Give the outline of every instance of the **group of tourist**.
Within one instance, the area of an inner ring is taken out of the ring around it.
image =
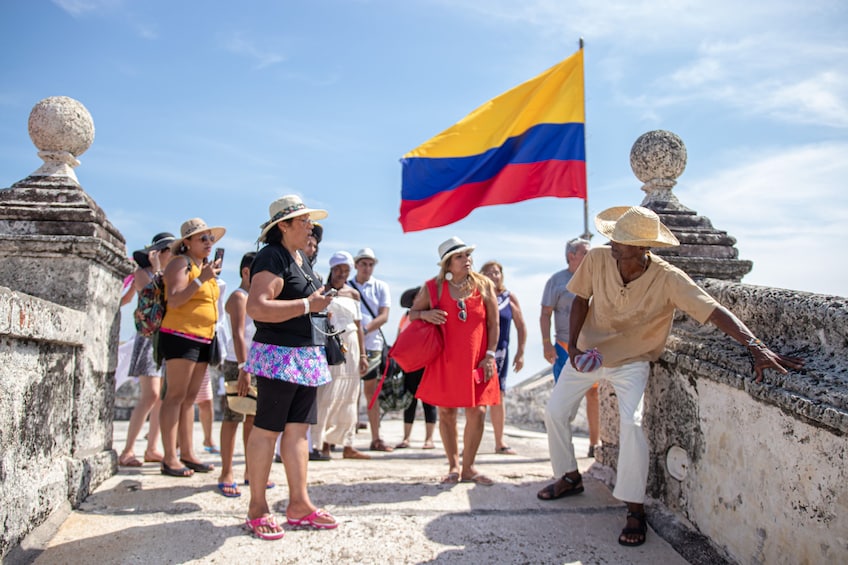
[[[330,257],[326,283],[313,269],[324,229],[315,222],[327,218],[327,211],[307,207],[297,195],[274,200],[259,237],[262,248],[241,258],[239,285],[225,305],[232,332],[223,372],[233,399],[255,397],[255,413],[248,415],[227,408],[221,430],[222,467],[218,487],[223,496],[241,495],[231,467],[237,426],[242,421],[245,441],[245,483],[251,489],[246,526],[261,539],[279,539],[284,533],[265,498],[275,454],[284,463],[289,496],[285,514],[288,525],[327,529],[338,527],[335,517],[311,502],[307,489],[308,460],[329,458],[333,445],[341,446],[344,459],[371,458],[354,447],[361,381],[368,399],[376,389],[386,339],[381,328],[389,318],[390,292],[387,284],[372,276],[378,257],[367,247],[354,256],[341,250]],[[648,467],[648,449],[640,423],[641,402],[651,363],[662,353],[676,307],[703,323],[709,321],[751,350],[758,381],[764,369],[799,368],[803,361],[778,355],[761,343],[736,317],[712,299],[681,271],[650,252],[652,247],[677,245],[677,240],[652,211],[641,207],[620,207],[601,212],[595,226],[611,243],[592,249],[585,238],[566,243],[566,269],[553,275],[544,288],[540,321],[544,357],[554,365],[555,384],[547,409],[546,422],[552,463],[557,480],[537,493],[541,500],[553,500],[584,491],[572,444],[571,423],[584,396],[590,429],[590,456],[598,443],[597,382],[604,378],[614,387],[619,400],[621,439],[615,496],[628,504],[627,520],[618,542],[631,547],[645,542],[646,526],[643,503]],[[523,367],[527,329],[517,298],[505,288],[502,264],[492,260],[475,271],[472,256],[475,247],[454,236],[438,246],[438,274],[404,293],[402,327],[416,319],[442,327],[445,348],[425,369],[407,375],[407,386],[424,405],[426,432],[423,448],[433,448],[432,434],[436,419],[448,466],[442,484],[468,482],[488,487],[494,481],[474,466],[490,406],[497,454],[515,454],[504,441],[503,391],[506,384],[510,327],[514,320],[519,344],[511,364],[516,372]],[[179,238],[160,233],[139,258],[134,291],[142,288],[161,270],[168,305],[157,339],[137,337],[132,361],[144,367],[135,372],[155,374],[153,350],[164,359],[166,380],[158,419],[165,453],[157,454],[153,416],[145,460],[161,462],[161,473],[181,477],[214,469],[196,458],[192,444],[193,404],[210,360],[217,362],[216,331],[221,260],[208,258],[225,231],[196,218],[183,223]],[[140,401],[128,432],[134,442],[148,413],[155,411],[158,384],[154,376],[144,376]],[[368,410],[372,451],[393,451],[379,435],[379,405]],[[344,361],[329,366],[325,344],[339,334]],[[404,439],[394,448],[408,448],[417,404],[404,413]],[[457,410],[465,409],[461,451]]]

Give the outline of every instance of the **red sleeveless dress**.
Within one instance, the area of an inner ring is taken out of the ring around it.
[[[441,297],[437,300],[435,279],[426,282],[432,300],[437,308],[447,312],[447,320],[443,326],[445,346],[443,352],[434,362],[427,366],[415,396],[430,405],[455,408],[497,404],[501,398],[497,373],[487,382],[475,383],[474,371],[485,356],[487,345],[487,334],[486,311],[482,296],[477,289],[465,300],[467,319],[464,323],[459,318],[459,308],[456,301],[450,295],[447,282],[442,282]]]

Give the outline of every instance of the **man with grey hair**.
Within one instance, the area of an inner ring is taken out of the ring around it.
[[[565,288],[588,252],[591,244],[588,240],[579,237],[569,240],[566,244],[565,253],[567,268],[552,275],[545,285],[541,305],[540,323],[542,336],[544,358],[553,365],[553,375],[556,382],[569,357],[567,347],[569,340],[569,323],[572,303],[575,295]],[[594,457],[594,450],[599,441],[599,406],[598,387],[596,384],[586,392],[586,409],[590,440],[588,457]],[[551,314],[554,318],[554,340],[551,339]]]

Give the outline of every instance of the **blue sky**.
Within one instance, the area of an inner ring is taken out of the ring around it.
[[[320,268],[334,251],[374,247],[380,261],[375,275],[389,282],[396,302],[402,291],[435,274],[438,244],[454,234],[477,246],[477,265],[494,258],[505,264],[506,283],[521,300],[530,326],[524,377],[544,366],[538,322],[539,300],[546,278],[564,265],[563,242],[583,231],[583,201],[544,199],[479,210],[455,225],[403,235],[397,220],[400,197],[400,156],[449,126],[482,103],[573,54],[581,35],[585,40],[589,208],[592,215],[610,206],[639,204],[644,195],[629,165],[630,147],[641,134],[658,128],[673,131],[686,142],[689,162],[674,191],[680,200],[737,238],[740,258],[755,262],[744,282],[846,296],[848,273],[841,245],[848,234],[848,4],[839,0],[734,2],[483,0],[181,2],[110,0],[13,0],[0,3],[0,186],[8,187],[41,165],[25,128],[31,107],[46,96],[65,95],[81,101],[93,115],[97,137],[76,172],[81,184],[125,236],[129,253],[163,230],[177,232],[182,221],[195,216],[228,228],[224,277],[233,289],[239,255],[253,247],[269,203],[282,194],[299,193],[309,205],[328,209]],[[395,304],[387,333],[392,340],[401,309]]]

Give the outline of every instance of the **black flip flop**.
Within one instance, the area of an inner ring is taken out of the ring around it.
[[[210,464],[192,462],[184,459],[179,460],[188,468],[196,472],[203,473],[208,473],[214,470],[214,466]]]
[[[163,463],[162,462],[160,470],[161,474],[171,476],[185,478],[192,476],[191,469],[187,467],[178,468],[172,468]]]

